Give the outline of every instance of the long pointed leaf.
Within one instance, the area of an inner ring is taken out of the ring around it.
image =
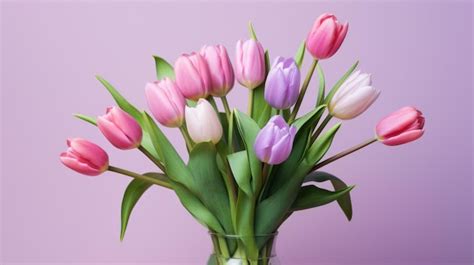
[[[170,78],[171,79],[175,79],[175,76],[173,68],[166,60],[158,56],[154,55],[153,57],[155,62],[156,74],[157,79],[160,80],[166,77]]]
[[[295,211],[307,209],[316,207],[324,205],[332,202],[336,200],[349,193],[355,186],[350,186],[340,190],[334,192],[319,188],[313,185],[312,185],[302,187],[299,193],[297,198],[291,207],[291,211]]]
[[[295,60],[298,67],[299,68],[301,68],[304,58],[306,46],[306,42],[304,40],[300,45],[295,56]]]

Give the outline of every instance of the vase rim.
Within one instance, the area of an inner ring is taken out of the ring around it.
[[[249,237],[251,236],[249,235],[242,235],[228,234],[224,234],[211,231],[208,231],[208,234],[215,236],[220,236],[230,238],[238,238]],[[252,235],[251,237],[276,237],[279,233],[277,230],[276,232],[268,234],[262,234]]]

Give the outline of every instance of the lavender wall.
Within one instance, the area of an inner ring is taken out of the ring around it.
[[[373,73],[375,86],[383,90],[379,100],[357,120],[345,122],[331,152],[335,152],[372,136],[374,124],[381,116],[404,105],[413,104],[424,110],[427,121],[425,138],[412,144],[393,148],[376,145],[326,168],[358,187],[353,191],[354,219],[348,223],[335,204],[296,214],[280,230],[279,253],[286,264],[469,264],[473,261],[472,132],[473,116],[472,77],[472,5],[469,1],[448,3],[369,2],[351,3],[344,2],[231,4],[221,3],[96,3],[83,1],[79,3],[43,2],[3,2],[1,14],[2,47],[1,118],[1,263],[106,262],[173,264],[203,264],[210,250],[207,233],[182,208],[172,192],[153,188],[144,195],[133,214],[125,241],[119,243],[119,221],[121,197],[129,179],[108,173],[95,178],[82,177],[60,165],[57,155],[65,148],[65,137],[82,136],[94,140],[110,151],[112,163],[141,172],[152,170],[152,164],[137,153],[115,151],[94,128],[71,117],[70,113],[101,114],[113,101],[93,76],[100,73],[119,88],[133,103],[145,108],[143,90],[145,82],[154,79],[154,67],[151,55],[158,54],[172,61],[181,53],[198,49],[202,44],[223,43],[232,53],[235,40],[247,37],[246,22],[252,19],[260,39],[273,57],[277,55],[292,56],[315,18],[322,12],[329,11],[350,22],[350,32],[340,51],[333,59],[322,62],[330,84],[357,59],[361,60],[360,69]],[[230,104],[243,108],[246,100],[245,90],[237,86],[231,94]],[[181,152],[184,148],[176,131],[166,130]],[[314,83],[303,108],[308,111],[315,94]]]

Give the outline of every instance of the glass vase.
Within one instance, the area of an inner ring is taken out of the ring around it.
[[[210,233],[213,247],[213,252],[210,257],[207,264],[210,265],[282,265],[276,255],[276,249],[275,249],[277,233],[266,235],[249,236],[231,235],[225,235],[213,233]]]

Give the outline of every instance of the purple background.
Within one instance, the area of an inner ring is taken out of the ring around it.
[[[388,147],[376,144],[325,169],[358,186],[353,192],[354,220],[348,223],[336,203],[296,214],[281,228],[278,253],[286,264],[471,264],[473,244],[472,125],[473,121],[472,72],[472,4],[468,1],[449,3],[366,2],[362,3],[265,3],[253,4],[201,3],[44,3],[6,2],[2,4],[1,139],[1,263],[18,262],[58,263],[117,262],[129,263],[152,262],[159,264],[203,264],[210,251],[210,241],[205,230],[187,214],[172,192],[154,188],[146,193],[134,210],[124,243],[119,243],[120,207],[121,197],[129,179],[108,173],[96,178],[82,177],[59,164],[58,155],[65,147],[65,138],[73,136],[87,137],[110,151],[111,163],[142,172],[154,169],[152,164],[138,153],[114,150],[95,128],[71,117],[71,113],[100,114],[113,103],[106,91],[93,77],[100,74],[117,86],[130,101],[144,108],[144,83],[154,79],[154,66],[151,54],[158,54],[173,62],[180,53],[198,49],[204,44],[222,43],[228,47],[233,58],[235,40],[247,37],[246,23],[252,19],[260,39],[272,56],[292,56],[317,16],[326,11],[334,12],[341,20],[350,22],[349,33],[340,51],[332,59],[321,62],[330,85],[357,59],[361,60],[360,69],[373,73],[374,85],[383,91],[379,99],[361,118],[345,122],[330,153],[334,153],[372,136],[374,125],[380,117],[402,106],[414,104],[424,111],[427,120],[425,136],[419,141],[401,147]],[[232,106],[245,107],[246,90],[236,86],[229,96]],[[314,79],[305,102],[305,111],[313,104],[316,84]],[[175,130],[165,130],[183,154],[184,146]]]

